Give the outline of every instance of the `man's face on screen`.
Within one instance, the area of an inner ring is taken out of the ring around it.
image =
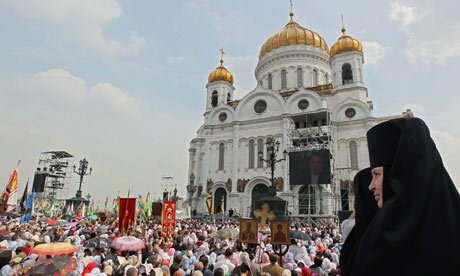
[[[323,165],[323,161],[321,157],[316,155],[312,155],[310,159],[309,166],[310,164],[310,173],[314,174],[318,174],[321,172]]]

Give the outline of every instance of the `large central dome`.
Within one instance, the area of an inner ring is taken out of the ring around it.
[[[291,19],[289,23],[281,30],[277,33],[270,37],[263,45],[260,51],[259,55],[259,59],[260,59],[273,50],[277,49],[284,46],[293,45],[302,45],[313,46],[321,49],[327,53],[329,53],[329,49],[324,39],[317,33],[303,27],[297,23],[293,19],[293,15],[291,12]]]

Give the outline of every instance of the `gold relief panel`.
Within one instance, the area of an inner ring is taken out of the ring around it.
[[[246,186],[249,181],[249,179],[242,178],[244,179],[238,179],[237,182],[237,192],[244,192]]]
[[[213,179],[209,179],[207,182],[207,187],[206,192],[209,193],[211,192],[212,188],[212,187],[214,184],[212,180]]]

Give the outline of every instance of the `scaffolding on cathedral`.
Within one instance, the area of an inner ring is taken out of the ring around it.
[[[300,155],[311,157],[314,152],[321,152],[329,158],[329,167],[328,180],[324,180],[316,184],[303,182],[298,184],[302,184],[298,191],[297,197],[296,195],[289,204],[292,218],[297,221],[305,221],[310,223],[314,223],[319,220],[337,221],[340,201],[340,187],[335,172],[334,127],[329,111],[325,110],[320,112],[307,113],[290,117],[290,129],[288,132],[288,148],[290,159],[293,159],[288,163],[299,162],[307,162],[305,158],[300,159],[295,156]],[[295,168],[289,167],[290,177],[295,179]],[[308,164],[302,164],[301,168],[306,168]],[[291,179],[290,184],[294,183]]]

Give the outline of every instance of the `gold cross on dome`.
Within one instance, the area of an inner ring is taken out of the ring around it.
[[[220,51],[221,57],[220,62],[222,66],[223,64],[223,58],[225,54],[224,49],[225,48],[222,48],[218,51]]]
[[[266,203],[265,203],[261,206],[261,210],[256,210],[254,213],[257,218],[260,218],[260,222],[259,227],[262,231],[267,223],[267,218],[268,220],[272,220],[276,217],[274,213],[270,211],[270,206]]]

